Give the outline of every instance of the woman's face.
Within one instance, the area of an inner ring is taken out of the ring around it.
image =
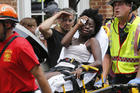
[[[86,21],[85,25],[83,25],[79,31],[80,35],[85,36],[91,36],[91,34],[94,34],[95,27],[95,23],[93,19],[89,18],[88,17],[87,23]]]

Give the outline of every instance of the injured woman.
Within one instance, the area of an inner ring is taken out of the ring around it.
[[[61,42],[61,43],[64,47],[64,58],[60,60],[56,66],[50,69],[50,71],[46,73],[47,78],[51,87],[53,92],[63,92],[64,90],[62,87],[62,85],[64,85],[65,91],[77,91],[81,86],[82,88],[82,83],[79,78],[80,78],[80,74],[83,72],[88,71],[87,65],[93,67],[97,67],[101,66],[102,60],[102,53],[101,48],[99,42],[95,37],[98,33],[102,25],[102,19],[103,21],[102,15],[98,14],[98,10],[95,10],[90,8],[83,11],[83,12],[78,19],[77,23],[75,25],[64,37]],[[84,76],[85,83],[87,83],[97,74],[95,73],[86,73]],[[69,80],[65,81],[64,78],[65,77],[73,74],[76,78],[76,84],[74,79]],[[79,31],[79,35],[77,39],[73,37],[77,31]],[[89,62],[89,60],[92,55],[94,59],[92,62]],[[74,92],[72,93],[76,93],[78,92]],[[78,93],[80,93],[79,91]]]

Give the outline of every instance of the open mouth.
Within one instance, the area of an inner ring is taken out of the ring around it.
[[[115,14],[118,15],[119,13],[119,11],[115,11]]]

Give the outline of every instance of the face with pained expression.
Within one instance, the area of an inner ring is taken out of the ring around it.
[[[95,23],[93,19],[89,18],[88,19],[85,24],[85,25],[82,26],[79,30],[80,35],[85,36],[89,36],[90,37],[93,33],[94,35],[95,29]]]
[[[74,18],[71,14],[71,16],[65,16],[60,19],[60,23],[59,23],[61,28],[65,31],[70,31],[70,30],[72,27],[74,23]]]

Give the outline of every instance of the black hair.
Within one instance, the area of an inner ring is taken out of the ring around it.
[[[92,19],[93,21],[94,19],[95,25],[95,33],[91,36],[93,37],[98,33],[102,25],[103,18],[101,14],[98,14],[98,9],[94,10],[96,9],[94,9],[88,8],[90,9],[85,9],[80,16],[81,17],[82,16],[86,16]]]

